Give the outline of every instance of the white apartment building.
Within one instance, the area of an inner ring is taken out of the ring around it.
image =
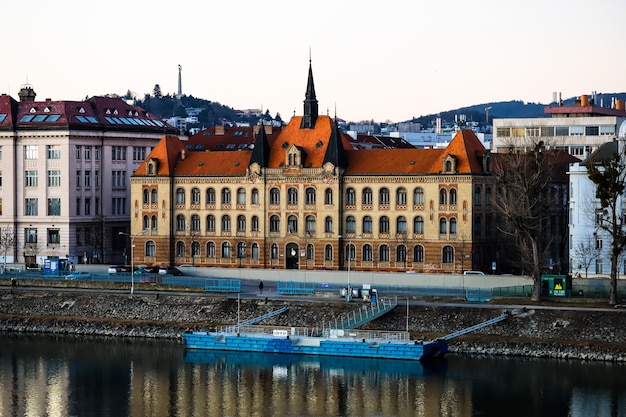
[[[175,130],[142,109],[128,104],[119,98],[94,97],[84,101],[35,101],[35,91],[27,85],[21,88],[19,102],[5,94],[0,95],[0,229],[14,233],[14,242],[4,253],[0,253],[0,262],[44,265],[46,260],[66,259],[73,263],[85,263],[124,262],[131,245],[124,234],[129,232],[130,217],[133,212],[130,202],[130,177],[164,134],[173,134]]]

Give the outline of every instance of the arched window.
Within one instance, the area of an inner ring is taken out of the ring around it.
[[[209,232],[215,232],[216,230],[216,223],[215,216],[211,214],[206,216],[206,231]]]
[[[371,262],[373,259],[373,250],[371,245],[366,243],[363,247],[362,251],[362,260],[364,261]]]
[[[445,188],[441,188],[439,192],[439,204],[442,205],[446,205],[447,203],[447,191]]]
[[[260,231],[259,230],[259,220],[257,216],[253,216],[251,220],[251,231],[256,232]]]
[[[480,205],[481,203],[481,188],[480,186],[476,186],[474,190],[474,205]]]
[[[305,196],[306,200],[305,204],[310,205],[315,205],[316,203],[316,190],[312,187],[308,187],[305,192]]]
[[[456,205],[457,203],[457,191],[455,188],[451,188],[449,194],[450,205]]]
[[[373,204],[373,193],[371,189],[372,188],[365,188],[362,193],[362,204],[366,205],[370,205]]]
[[[196,214],[195,214],[193,214],[191,218],[191,230],[197,232],[201,231],[200,216]]]
[[[381,216],[380,220],[379,221],[379,233],[383,234],[384,233],[389,233],[390,226],[389,223],[389,218],[386,216]]]
[[[245,205],[246,203],[246,190],[243,188],[238,188],[237,193],[237,204],[240,205]]]
[[[288,216],[287,223],[288,233],[297,233],[298,231],[298,220],[297,216],[293,215],[289,215],[291,216]]]
[[[222,216],[221,227],[221,231],[224,232],[230,232],[231,230],[231,220],[229,215],[224,215]]]
[[[237,232],[245,232],[246,230],[246,217],[243,215],[239,215],[237,218]]]
[[[490,205],[491,203],[492,193],[492,189],[489,187],[486,188],[485,197],[485,203],[486,205]]]
[[[272,243],[270,250],[271,254],[270,252],[271,259],[276,260],[277,260],[279,256],[278,245],[277,243]]]
[[[305,232],[314,235],[316,230],[316,220],[315,216],[311,215],[308,215],[305,220]]]
[[[256,188],[252,190],[251,195],[251,204],[256,205],[260,204],[259,203],[259,192]]]
[[[231,247],[230,242],[223,242],[221,248],[221,257],[224,258],[230,258],[231,256]]]
[[[482,232],[481,227],[481,217],[477,215],[474,219],[474,235],[477,236],[481,236]]]
[[[418,205],[423,205],[424,203],[424,193],[423,188],[419,187],[416,187],[414,191],[414,199],[413,204]]]
[[[298,203],[298,192],[296,188],[294,187],[290,187],[288,190],[288,204],[291,205],[297,205]]]
[[[148,189],[144,189],[143,192],[143,204],[149,204],[149,191]]]
[[[399,188],[396,192],[396,204],[399,205],[406,205],[407,201],[407,197],[406,190],[405,188]]]
[[[194,257],[199,257],[200,255],[200,243],[197,241],[193,241],[191,245],[191,256]]]
[[[406,262],[406,246],[404,245],[398,245],[396,248],[396,262]]]
[[[259,259],[259,246],[257,243],[253,243],[252,245],[251,258],[254,259]]]
[[[154,257],[156,253],[156,246],[154,241],[148,241],[146,242],[145,251],[145,256]]]
[[[314,245],[312,244],[307,244],[306,251],[306,260],[311,260],[315,259],[315,254]]]
[[[325,191],[325,204],[328,205],[332,205],[333,203],[333,193],[332,189],[328,188]]]
[[[346,260],[348,260],[352,262],[356,259],[356,249],[354,244],[349,242],[347,246],[346,247]]]
[[[349,233],[356,233],[356,221],[354,216],[348,216],[346,220],[346,232]]]
[[[185,251],[185,246],[184,242],[180,241],[177,241],[176,244],[176,257],[184,257],[185,255],[186,249]]]
[[[382,204],[389,204],[390,202],[389,191],[388,189],[383,187],[383,188],[380,189],[379,194],[379,203]]]
[[[246,246],[245,242],[238,242],[237,245],[237,258],[242,259],[246,258]]]
[[[325,260],[328,261],[332,261],[333,259],[333,249],[332,245],[328,244],[325,247]]]
[[[158,225],[157,220],[157,216],[155,215],[154,214],[151,218],[151,229],[153,230],[157,230]]]
[[[212,188],[208,188],[206,191],[206,204],[214,204],[216,203],[215,190]]]
[[[382,262],[388,262],[389,260],[389,246],[385,245],[381,245],[379,251],[379,261]]]
[[[354,188],[348,188],[346,191],[346,205],[355,205],[356,203],[356,194]]]
[[[416,245],[413,250],[414,263],[415,262],[423,263],[424,261],[424,247],[420,245]]]
[[[416,216],[414,219],[414,233],[417,234],[423,234],[424,232],[424,221],[422,216]]]
[[[198,205],[200,204],[200,190],[197,188],[193,188],[191,191],[191,204]]]
[[[185,229],[185,219],[184,215],[180,214],[178,216],[177,214],[176,229],[178,231],[184,231]]]
[[[270,204],[273,205],[279,205],[280,203],[280,190],[277,188],[275,187],[270,190]]]
[[[439,221],[439,233],[442,234],[446,234],[447,232],[447,220],[445,217],[441,217]]]
[[[151,204],[157,204],[158,202],[158,194],[157,189],[152,189],[151,192]]]
[[[325,233],[332,233],[333,231],[333,221],[332,217],[328,216],[325,219]]]
[[[215,258],[216,256],[215,243],[213,242],[208,242],[206,246],[206,254],[207,258]]]
[[[457,232],[457,222],[456,218],[451,218],[449,224],[450,235],[451,234],[456,234]]]
[[[221,198],[222,198],[221,202],[223,205],[230,204],[231,204],[231,194],[230,189],[226,188],[223,188],[221,194]]]
[[[185,204],[185,192],[183,188],[178,188],[176,191],[176,204],[179,205]]]
[[[396,229],[396,233],[400,234],[404,234],[407,233],[407,227],[406,218],[403,216],[399,216],[397,219],[396,224],[397,222]]]
[[[144,215],[143,218],[142,230],[144,230],[144,231],[149,229],[149,217],[146,215]]]
[[[373,224],[372,217],[370,216],[365,216],[363,219],[363,225],[362,232],[370,234],[373,233]]]
[[[444,246],[442,252],[442,257],[443,263],[447,264],[455,262],[454,261],[454,249],[453,247],[448,245],[449,246]]]
[[[270,232],[280,232],[280,219],[278,215],[272,215],[270,218]]]

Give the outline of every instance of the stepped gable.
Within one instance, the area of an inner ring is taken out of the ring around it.
[[[323,165],[332,132],[333,124],[332,119],[328,116],[318,116],[314,128],[301,128],[302,116],[294,116],[280,134],[271,146],[268,164],[268,168],[279,168],[283,166],[286,160],[286,152],[292,144],[304,151],[305,157],[301,165],[306,168],[318,168]]]

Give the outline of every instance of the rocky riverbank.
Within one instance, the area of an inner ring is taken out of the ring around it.
[[[238,308],[237,300],[216,296],[197,295],[92,293],[47,290],[37,291],[1,289],[0,294],[0,332],[67,334],[82,336],[111,336],[180,339],[182,332],[208,330],[242,321],[288,306],[288,312],[266,320],[262,324],[277,326],[320,327],[343,314],[361,307],[359,303],[349,303],[323,298],[316,302],[300,301],[296,297],[288,302],[259,299],[241,301]],[[619,310],[550,310],[530,307],[512,311],[509,319],[450,341],[450,351],[457,354],[518,356],[626,362],[626,326],[622,325],[626,312]],[[368,329],[401,330],[408,328],[414,339],[430,340],[493,318],[505,312],[504,308],[465,308],[434,306],[410,306],[407,320],[407,309],[400,306],[389,314],[367,325]]]

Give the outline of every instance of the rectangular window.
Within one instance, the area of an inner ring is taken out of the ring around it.
[[[25,173],[25,186],[28,187],[37,187],[38,185],[38,174],[36,170],[27,170]]]
[[[91,172],[90,170],[86,170],[84,176],[84,186],[87,187],[91,187]]]
[[[49,244],[59,244],[60,242],[60,230],[58,229],[47,229],[48,243]]]
[[[99,206],[100,208],[100,201],[99,197],[96,197],[95,200],[95,214],[96,216],[100,215],[100,211]]]
[[[48,208],[47,215],[50,216],[60,216],[61,214],[61,202],[60,198],[49,198],[48,201]]]
[[[112,214],[115,215],[122,215],[126,214],[126,198],[113,198],[112,201]]]
[[[553,126],[543,126],[545,127],[541,127],[541,136],[544,137],[553,137],[555,132],[555,130]]]
[[[588,136],[599,136],[599,126],[586,126],[585,129],[585,135]]]
[[[28,160],[33,160],[38,159],[38,146],[36,145],[26,145],[24,148],[24,158]]]
[[[48,159],[60,159],[61,155],[60,146],[58,145],[47,145],[47,155]]]
[[[569,126],[558,126],[556,127],[555,128],[555,136],[569,136]]]
[[[91,198],[85,198],[85,207],[84,214],[87,216],[91,215]]]
[[[499,127],[501,128],[497,128],[497,136],[500,137],[510,137],[511,135],[511,128],[507,128]]]
[[[82,202],[80,198],[77,198],[76,203],[76,215],[79,216],[80,216],[81,212],[81,208]]]
[[[570,136],[581,136],[583,135],[585,131],[585,127],[583,126],[570,126],[570,130],[569,132]]]
[[[61,175],[60,170],[49,170],[48,173],[48,187],[60,187],[61,185]]]
[[[32,244],[37,243],[37,229],[35,228],[26,228],[25,231],[25,242],[28,243]]]
[[[112,187],[115,188],[125,188],[126,184],[126,171],[112,171]]]
[[[512,136],[515,137],[525,137],[525,128],[512,128]]]
[[[540,135],[540,128],[538,127],[527,127],[526,130],[526,136],[529,137],[539,137]]]
[[[76,145],[76,159],[79,160],[81,159],[82,149],[81,145]]]
[[[91,160],[91,146],[84,146],[84,159],[87,160]]]
[[[614,135],[615,133],[615,126],[601,126],[599,127],[600,131],[600,135]],[[1,153],[0,155],[0,160],[1,158]]]
[[[112,160],[117,161],[124,161],[127,159],[126,154],[127,148],[124,146],[113,146],[112,149]]]
[[[100,148],[99,146],[95,146],[94,148],[95,160],[100,160]]]
[[[76,171],[76,187],[80,187],[81,185],[81,176],[82,174],[80,170]]]
[[[133,161],[142,161],[145,159],[146,153],[146,148],[144,147],[133,147]]]
[[[0,171],[0,187],[2,187],[2,171]]]
[[[94,177],[95,187],[100,187],[100,171],[98,170],[96,170],[94,174]]]
[[[24,215],[27,216],[37,216],[38,214],[38,199],[36,198],[26,198],[25,201],[25,210]]]

